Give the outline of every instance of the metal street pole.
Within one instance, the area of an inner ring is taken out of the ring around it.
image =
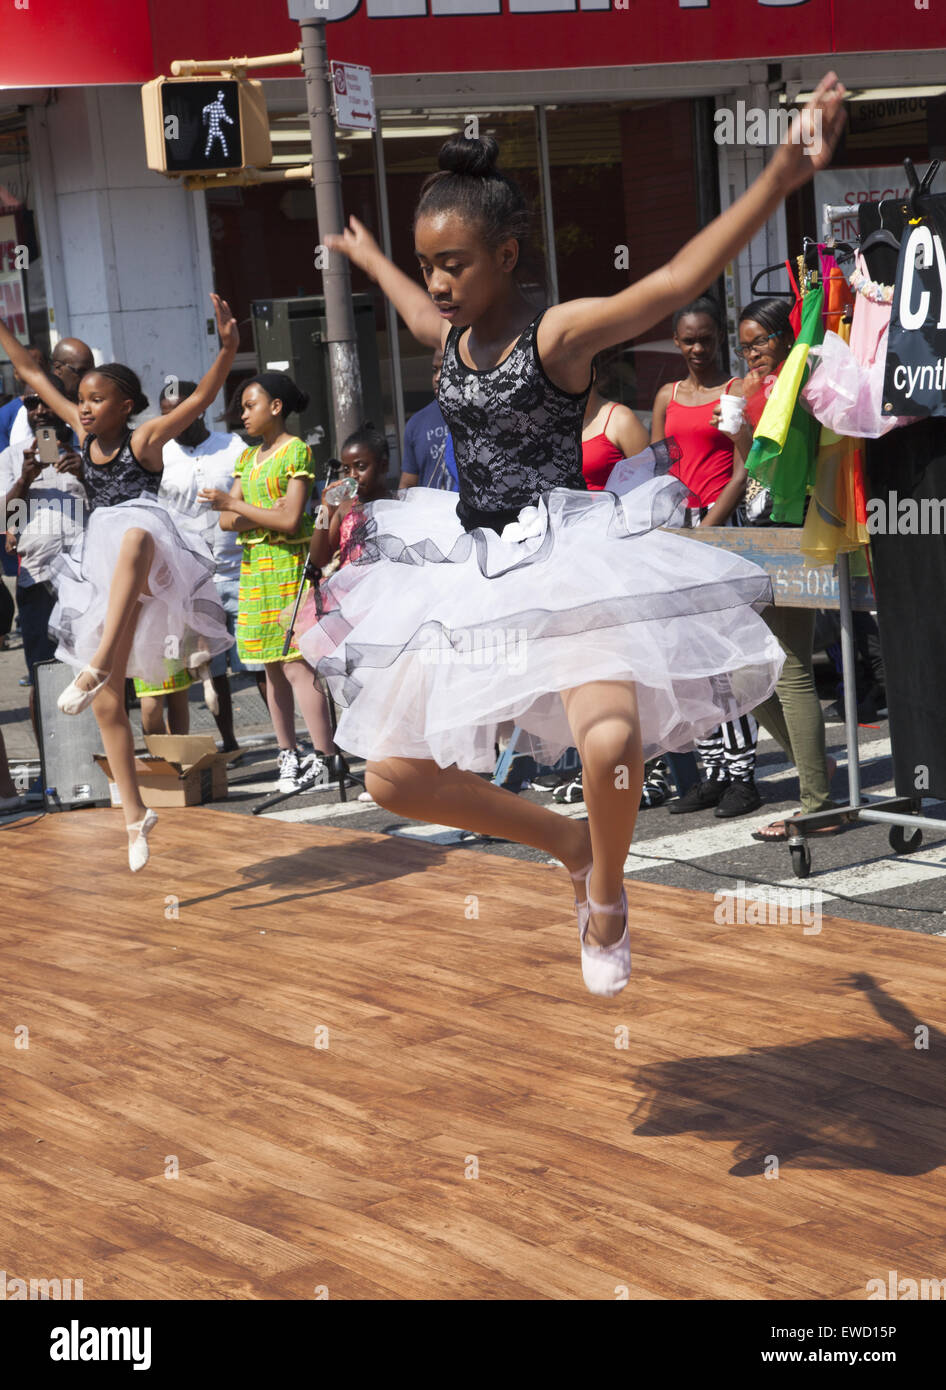
[[[312,152],[312,170],[315,195],[318,244],[324,247],[326,235],[343,233],[344,225],[340,172],[335,134],[331,83],[327,57],[324,19],[301,20],[302,55]],[[363,422],[362,389],[348,259],[340,253],[326,253],[322,270],[332,390],[335,441],[334,452],[338,452],[344,439]]]

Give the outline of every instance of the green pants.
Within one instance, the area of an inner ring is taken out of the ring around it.
[[[784,607],[769,607],[761,614],[787,655],[774,695],[753,711],[756,719],[777,741],[798,771],[802,814],[832,809],[835,804],[830,797],[826,759],[824,718],[814,681],[812,659],[815,618],[814,609]]]

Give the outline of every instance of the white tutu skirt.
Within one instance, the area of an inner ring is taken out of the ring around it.
[[[58,640],[56,658],[78,668],[88,664],[101,640],[113,574],[123,536],[131,528],[144,528],[154,537],[155,551],[147,583],[151,594],[143,596],[126,674],[158,686],[180,671],[196,664],[194,658],[202,652],[213,656],[230,648],[232,642],[214,582],[214,562],[208,544],[160,500],[144,496],[92,511],[81,537],[51,563],[52,581],[57,591],[57,602],[50,619],[50,630]]]
[[[336,738],[341,748],[371,760],[394,756],[428,759],[480,773],[493,770],[499,726],[518,724],[524,733],[516,748],[550,765],[574,742],[559,692],[592,681],[633,681],[637,688],[645,757],[686,748],[720,724],[750,711],[772,694],[785,657],[759,612],[773,600],[766,573],[737,555],[654,528],[682,522],[687,489],[675,476],[656,476],[658,458],[651,449],[616,466],[603,493],[552,489],[499,536],[491,529],[465,532],[456,514],[457,494],[417,487],[396,500],[368,504],[364,524],[351,538],[362,543],[361,556],[342,567],[320,590],[321,619],[298,640],[305,658],[328,683],[341,714]]]

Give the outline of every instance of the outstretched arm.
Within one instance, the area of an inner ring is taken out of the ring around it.
[[[131,442],[135,457],[143,462],[150,462],[159,469],[161,463],[161,450],[164,444],[177,436],[212,404],[229,374],[239,342],[239,330],[228,304],[211,292],[222,346],[213,365],[202,378],[194,392],[167,414],[145,422],[135,429]]]
[[[31,388],[56,414],[60,419],[69,424],[82,440],[85,432],[79,424],[78,407],[59,391],[10,330],[0,318],[0,344],[11,362],[18,378]]]
[[[374,238],[353,215],[348,226],[341,235],[328,235],[324,241],[330,253],[342,253],[375,281],[400,314],[411,334],[420,342],[433,348],[443,345],[449,325],[435,307],[426,290],[396,267],[383,253]]]
[[[765,224],[787,195],[804,185],[819,170],[827,167],[845,121],[842,103],[846,90],[832,71],[824,77],[804,111],[794,117],[782,145],[748,190],[729,208],[682,248],[666,265],[616,295],[605,298],[576,300],[549,309],[540,328],[538,348],[548,371],[551,366],[556,382],[562,384],[587,379],[587,365],[594,353],[636,337],[705,290],[732,259]]]

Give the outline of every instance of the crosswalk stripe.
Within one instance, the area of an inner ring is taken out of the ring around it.
[[[941,844],[927,850],[921,850],[906,856],[897,856],[891,851],[889,857],[853,865],[846,868],[821,874],[817,873],[817,860],[813,858],[813,874],[806,882],[821,892],[825,899],[840,896],[863,898],[897,888],[940,880],[946,872],[946,846]],[[780,880],[780,884],[797,886],[800,880],[793,878]]]
[[[946,847],[938,846],[907,856],[891,856],[819,874],[815,858],[811,880],[802,881],[793,875],[777,881],[784,888],[798,888],[802,882],[827,901],[839,895],[861,898],[897,888],[941,878],[946,872]],[[666,871],[671,862],[685,863],[754,846],[752,832],[770,823],[773,814],[770,807],[761,814],[688,830],[682,826],[667,834],[634,842],[625,864],[626,876]],[[378,809],[375,804],[352,800],[342,804],[329,792],[330,799],[266,813],[269,819],[302,824],[347,817]],[[469,835],[451,827],[421,822],[402,822],[390,832],[434,844],[461,844]],[[874,755],[861,761],[864,769],[890,757],[890,739],[877,739],[863,749]],[[264,782],[233,782],[230,790],[243,794],[262,794],[276,790],[273,777]],[[554,813],[571,818],[583,818],[587,813],[584,803],[561,804],[550,800],[546,804]],[[787,762],[761,768],[762,778],[778,776],[795,769]],[[893,786],[870,788],[871,798],[895,795]],[[841,768],[845,761],[842,749],[834,750]],[[808,841],[816,857],[818,839]]]
[[[298,807],[284,810],[275,810],[262,813],[268,820],[277,820],[300,823],[317,822],[336,817],[343,817],[378,809],[375,803],[361,803],[355,800],[342,803],[334,800],[331,803]]]
[[[456,844],[474,837],[468,832],[431,823],[417,823],[395,827],[390,833],[411,838],[422,839],[430,843],[443,844]]]

